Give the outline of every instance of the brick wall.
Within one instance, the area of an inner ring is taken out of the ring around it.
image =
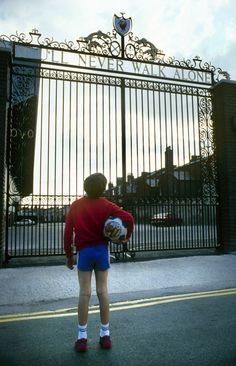
[[[6,143],[7,121],[7,110],[9,90],[9,73],[10,55],[10,51],[2,51],[0,48],[0,266],[2,266],[4,258],[4,230],[5,224],[4,226],[5,219],[4,221],[5,191],[5,171]]]
[[[221,80],[212,90],[213,94],[213,115],[215,131],[216,147],[218,171],[219,178],[220,210],[219,222],[220,236],[221,243],[225,251],[236,251],[236,81]]]

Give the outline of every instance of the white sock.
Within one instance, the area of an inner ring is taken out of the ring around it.
[[[87,324],[85,325],[78,325],[78,339],[85,338],[83,339],[87,339]]]
[[[109,336],[110,334],[109,327],[109,323],[105,324],[101,324],[100,329],[100,337]]]

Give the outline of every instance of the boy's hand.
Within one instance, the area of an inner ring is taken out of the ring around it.
[[[72,257],[66,257],[66,263],[67,269],[68,267],[71,271],[74,267],[74,256],[70,256]]]
[[[113,241],[112,239],[112,242],[116,244],[128,244],[126,243],[130,240],[126,238],[127,239],[119,240],[114,241],[116,240]]]

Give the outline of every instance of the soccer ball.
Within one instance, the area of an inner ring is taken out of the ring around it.
[[[112,241],[121,241],[126,239],[127,233],[127,229],[121,219],[117,217],[109,217],[106,221],[104,225],[104,230],[103,232],[105,237],[106,237]]]

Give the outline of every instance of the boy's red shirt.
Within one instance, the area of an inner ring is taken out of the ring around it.
[[[68,257],[72,255],[72,243],[76,246],[77,250],[93,245],[104,243],[108,243],[108,239],[104,237],[103,230],[105,221],[111,216],[119,217],[123,222],[127,224],[127,238],[129,238],[133,230],[134,222],[133,216],[113,203],[104,198],[93,199],[86,197],[82,197],[72,203],[68,212],[66,219],[64,234],[64,248],[65,252]]]

